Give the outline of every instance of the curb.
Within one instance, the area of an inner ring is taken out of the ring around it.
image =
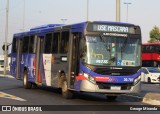
[[[160,93],[147,93],[144,97],[142,102],[147,104],[154,105],[159,105],[160,107]]]

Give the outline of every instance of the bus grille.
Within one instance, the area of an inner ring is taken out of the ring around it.
[[[100,90],[101,89],[106,89],[110,90],[111,88],[111,86],[120,86],[121,88],[121,90],[130,90],[133,84],[115,84],[107,83],[103,83],[97,82],[97,84]]]

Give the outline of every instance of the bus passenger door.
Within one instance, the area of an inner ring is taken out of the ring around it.
[[[69,52],[68,59],[69,57],[68,66],[69,70],[68,71],[68,78],[67,76],[68,80],[68,84],[69,88],[75,88],[74,85],[76,76],[78,75],[79,71],[79,37],[80,39],[79,34],[72,34],[69,42],[70,42]]]
[[[18,38],[20,39],[17,39],[17,55],[16,59],[17,57],[16,64],[16,79],[20,79],[21,75],[20,77],[21,73],[21,68],[22,60],[21,62],[22,58],[22,39]]]
[[[43,67],[42,62],[43,64],[42,56],[44,45],[44,37],[42,36],[38,37],[39,36],[35,36],[37,37],[37,45],[36,51],[36,55],[35,59],[36,57],[35,64],[35,71],[36,79],[35,77],[36,84],[39,84],[37,85],[42,84],[42,83],[43,79],[42,81],[43,77],[41,76],[43,76],[41,71],[43,71],[41,67]]]

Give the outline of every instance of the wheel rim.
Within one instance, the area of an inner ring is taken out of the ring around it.
[[[26,74],[24,74],[24,81],[23,79],[24,85],[26,85],[27,81]]]

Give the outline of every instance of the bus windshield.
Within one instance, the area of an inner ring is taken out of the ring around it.
[[[124,38],[120,37],[120,38],[113,37],[109,37],[103,36],[104,37],[98,36],[86,36],[85,40],[85,44],[86,45],[82,44],[83,48],[82,56],[83,62],[89,64],[93,65],[108,66],[140,66],[140,48],[141,50],[140,43],[140,39],[136,38],[130,38],[128,37]]]

